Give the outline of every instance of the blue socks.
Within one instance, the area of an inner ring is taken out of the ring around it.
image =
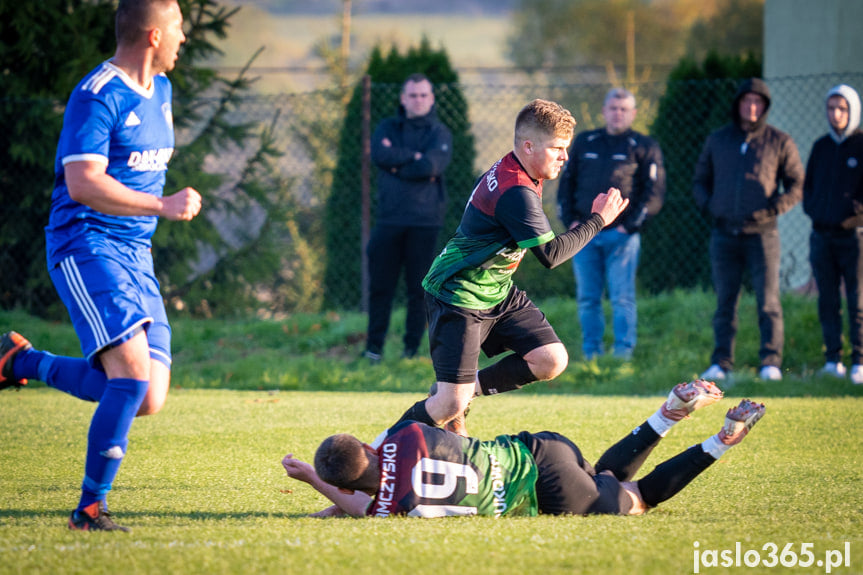
[[[104,392],[92,418],[88,436],[88,445],[85,468],[85,476],[82,486],[82,496],[77,511],[97,501],[104,501],[122,462],[128,442],[128,434],[133,421],[146,393],[148,386],[148,381],[118,378],[107,380]]]
[[[13,369],[16,378],[36,379],[44,382],[50,386],[80,399],[95,402],[99,402],[106,388],[107,377],[104,372],[99,369],[91,367],[86,359],[56,356],[48,352],[31,349],[20,353],[15,358]]]
[[[13,366],[14,377],[42,380],[50,386],[80,399],[99,403],[90,424],[82,494],[77,510],[81,510],[96,501],[104,501],[118,472],[128,444],[128,433],[148,389],[149,381],[122,378],[108,379],[104,372],[89,365],[86,359],[56,356],[48,352],[31,349],[17,354]]]

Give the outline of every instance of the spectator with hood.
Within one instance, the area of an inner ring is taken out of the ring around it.
[[[784,339],[784,327],[779,285],[781,247],[777,222],[780,215],[785,213],[801,200],[804,177],[804,171],[796,145],[791,136],[766,123],[771,100],[770,92],[764,80],[753,78],[740,83],[731,108],[732,121],[709,135],[695,169],[693,192],[696,206],[713,221],[709,251],[717,306],[713,319],[715,343],[710,366],[701,376],[705,380],[725,380],[734,368],[734,346],[737,329],[737,312],[744,271],[748,269],[757,302],[758,323],[761,335],[759,377],[764,380],[780,380]]]
[[[857,92],[848,85],[839,84],[828,91],[825,101],[829,131],[814,143],[809,158],[803,190],[803,209],[812,220],[812,232],[810,238],[810,260],[818,291],[818,311],[824,341],[826,362],[822,372],[843,379],[846,375],[846,368],[842,361],[841,285],[844,281],[850,329],[851,365],[850,379],[855,384],[863,384],[863,290],[860,285],[863,272],[863,151],[863,132],[859,129],[861,105]]]

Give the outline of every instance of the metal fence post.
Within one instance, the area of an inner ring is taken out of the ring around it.
[[[361,308],[363,312],[368,312],[369,294],[369,280],[368,257],[366,251],[370,235],[370,149],[371,95],[371,79],[369,75],[365,75],[362,80],[362,112],[361,135],[362,145],[361,162],[361,236],[362,280],[362,295]]]

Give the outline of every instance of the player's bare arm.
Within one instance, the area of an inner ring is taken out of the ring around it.
[[[289,477],[306,482],[331,501],[343,512],[354,517],[360,517],[365,516],[365,512],[371,500],[371,496],[360,491],[342,490],[321,480],[313,468],[309,463],[296,459],[289,453],[283,458],[282,463]],[[324,509],[321,513],[328,511]]]
[[[201,208],[201,196],[195,189],[187,187],[172,195],[159,198],[150,194],[135,191],[127,187],[106,173],[106,165],[99,162],[82,161],[68,163],[64,168],[65,177],[70,197],[74,200],[102,213],[121,216],[143,216],[154,215],[177,221],[188,221],[197,216]]]

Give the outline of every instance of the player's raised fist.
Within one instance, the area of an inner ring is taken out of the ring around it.
[[[162,198],[163,208],[160,215],[174,221],[190,221],[200,213],[202,201],[201,196],[194,188],[187,187],[171,195]]]
[[[619,189],[611,187],[607,192],[599,194],[593,201],[592,208],[592,213],[599,213],[602,217],[606,226],[610,224],[625,210],[630,200],[622,198]]]

